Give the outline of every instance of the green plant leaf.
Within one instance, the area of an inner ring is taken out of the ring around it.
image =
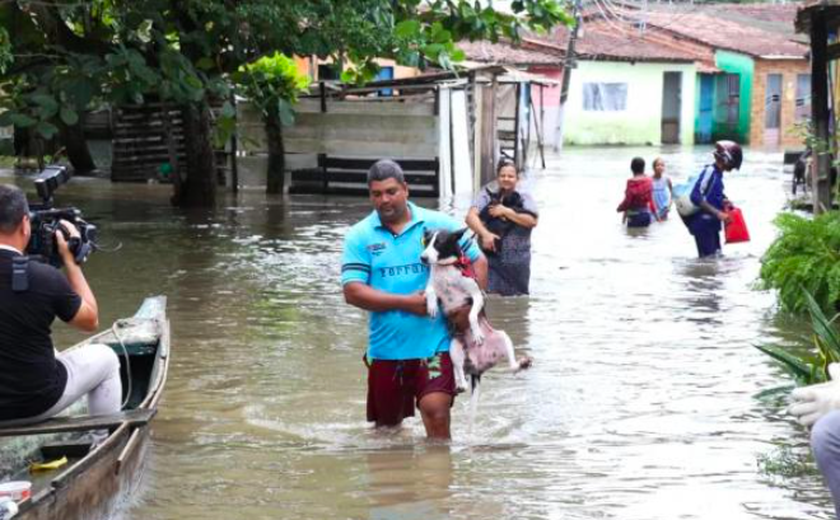
[[[405,20],[398,23],[395,27],[394,32],[397,37],[406,39],[415,38],[419,35],[421,26],[418,20]]]
[[[196,68],[203,70],[211,70],[215,67],[215,63],[211,58],[207,57],[203,57],[196,62]]]
[[[58,133],[59,129],[54,125],[46,121],[42,121],[37,123],[35,127],[35,131],[42,135],[46,139],[50,139]]]
[[[25,114],[11,111],[2,114],[0,118],[4,118],[0,124],[3,126],[13,125],[22,128],[27,128],[31,127],[37,123],[37,120]]]
[[[95,89],[95,84],[87,78],[77,77],[68,81],[64,86],[64,90],[67,95],[73,102],[78,109],[83,109],[89,104],[93,97]]]
[[[814,383],[814,374],[813,365],[806,363],[796,356],[791,354],[780,347],[767,345],[754,345],[754,347],[780,362],[783,368],[791,374],[798,383],[810,384]]]
[[[66,125],[71,126],[75,125],[79,122],[79,117],[77,112],[71,108],[67,106],[62,106],[60,112],[60,118]]]

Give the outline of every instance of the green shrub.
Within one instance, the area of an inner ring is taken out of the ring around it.
[[[306,92],[310,81],[308,76],[299,72],[293,59],[278,53],[272,55],[264,56],[253,62],[240,67],[239,71],[233,76],[236,83],[240,86],[241,90],[263,113],[266,118],[275,118],[287,126],[293,124],[294,118],[292,107],[297,101],[299,94]]]
[[[801,288],[805,288],[813,297],[821,308],[832,313],[837,310],[837,305],[840,300],[840,211],[829,211],[811,219],[788,213],[779,214],[774,222],[780,231],[779,235],[763,256],[759,284],[761,288],[778,290],[779,302],[783,309],[795,312],[801,312],[807,309],[807,301]]]

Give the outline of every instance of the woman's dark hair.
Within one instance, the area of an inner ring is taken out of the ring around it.
[[[8,234],[14,232],[20,224],[25,216],[29,214],[29,209],[25,194],[20,189],[15,186],[6,184],[0,184],[0,233]]]
[[[645,164],[645,160],[640,157],[636,157],[631,160],[631,171],[635,174],[640,174],[644,173]]]
[[[503,168],[508,167],[512,167],[516,173],[517,177],[519,176],[519,172],[514,162],[508,159],[502,159],[497,163],[496,174],[497,178]]]

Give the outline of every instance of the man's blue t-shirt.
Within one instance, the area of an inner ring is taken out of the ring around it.
[[[376,211],[352,227],[346,235],[342,264],[342,285],[354,282],[364,283],[375,289],[390,293],[409,294],[424,290],[428,280],[429,268],[421,262],[420,256],[424,248],[422,241],[424,230],[445,229],[451,231],[465,227],[451,216],[408,203],[412,219],[398,236],[383,225]],[[420,316],[399,310],[370,313],[368,356],[373,359],[397,360],[427,358],[432,357],[435,353],[449,351],[450,338],[444,316],[440,312],[434,320],[427,316]],[[482,255],[473,241],[466,250],[467,255],[473,262]]]

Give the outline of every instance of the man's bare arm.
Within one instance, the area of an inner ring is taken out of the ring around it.
[[[83,331],[90,332],[96,331],[99,325],[98,306],[95,297],[86,280],[80,266],[76,264],[73,254],[69,249],[68,245],[61,231],[56,231],[55,236],[60,254],[64,263],[66,275],[71,288],[81,297],[82,303],[75,316],[70,320],[69,324]],[[61,221],[61,225],[67,230],[71,237],[78,237],[79,233],[75,226],[65,221]]]
[[[479,286],[482,290],[486,290],[488,281],[488,263],[486,258],[482,254],[473,264],[476,274],[476,278]]]
[[[368,311],[379,312],[394,310],[401,310],[422,316],[426,315],[426,301],[424,295],[420,292],[405,295],[389,293],[375,289],[362,282],[351,282],[344,285],[343,290],[345,301],[349,304]]]

